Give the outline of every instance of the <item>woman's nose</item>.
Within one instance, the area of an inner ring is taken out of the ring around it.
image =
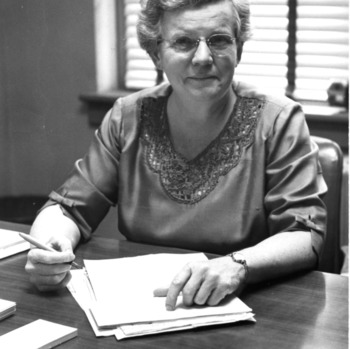
[[[195,52],[194,53],[193,58],[192,60],[193,64],[211,64],[213,61],[212,53],[205,40],[200,40],[197,47]]]

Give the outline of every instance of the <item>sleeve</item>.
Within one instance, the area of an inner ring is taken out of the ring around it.
[[[59,203],[64,214],[70,218],[78,225],[83,239],[85,240],[89,239],[92,233],[108,212],[111,206],[117,204],[118,192],[118,170],[121,150],[123,145],[123,130],[121,112],[121,102],[118,100],[111,111],[108,112],[103,120],[101,125],[95,134],[87,154],[81,159],[76,162],[73,169],[68,178],[61,187],[50,193],[49,200],[44,207]]]
[[[327,187],[322,175],[322,170],[318,158],[318,147],[311,140],[303,112],[298,104],[292,102],[280,110],[275,121],[268,139],[266,173],[266,190],[265,203],[268,214],[268,222],[271,234],[287,231],[293,231],[302,230],[311,232],[313,250],[318,257],[321,253],[326,231],[326,207],[322,200],[323,195],[327,192]]]

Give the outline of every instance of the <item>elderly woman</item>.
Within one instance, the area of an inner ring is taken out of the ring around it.
[[[311,141],[300,105],[286,98],[276,98],[245,84],[233,81],[234,71],[240,60],[244,43],[249,36],[249,6],[247,0],[149,0],[144,3],[138,26],[139,43],[148,52],[157,68],[164,71],[169,82],[117,100],[97,131],[87,155],[76,163],[73,172],[63,186],[50,194],[50,199],[33,224],[31,233],[52,246],[59,252],[50,252],[34,249],[29,252],[26,268],[32,280],[40,290],[50,290],[65,286],[70,279],[69,264],[74,258],[73,250],[81,239],[86,241],[112,205],[118,205],[119,230],[128,240],[220,254],[220,257],[204,262],[189,264],[176,275],[167,292],[166,307],[173,310],[178,295],[182,291],[185,305],[200,304],[217,305],[226,295],[239,291],[245,283],[253,283],[300,270],[315,268],[324,238],[326,214],[324,205],[320,198],[327,190],[318,166],[317,149]]]

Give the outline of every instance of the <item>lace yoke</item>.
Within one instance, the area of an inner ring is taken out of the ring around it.
[[[256,126],[262,110],[264,103],[256,99],[239,96],[232,113],[221,133],[198,156],[191,160],[186,159],[174,149],[171,139],[165,110],[167,97],[155,98],[148,97],[143,99],[140,104],[141,138],[145,143],[145,159],[149,168],[158,175],[163,189],[171,199],[184,204],[194,204],[205,198],[217,185],[221,176],[224,176],[236,166],[239,162],[244,148],[248,148],[253,143]]]

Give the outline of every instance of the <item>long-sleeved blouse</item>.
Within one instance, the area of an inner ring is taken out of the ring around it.
[[[232,115],[219,135],[197,156],[189,161],[176,151],[173,146],[166,114],[167,99],[172,92],[171,86],[166,84],[138,92],[117,100],[96,132],[89,150],[83,159],[77,161],[70,176],[60,188],[50,194],[51,203],[59,203],[66,214],[70,216],[78,225],[83,238],[87,239],[107,213],[111,205],[117,205],[119,230],[126,238],[133,241],[178,247],[207,252],[223,254],[254,245],[274,234],[287,231],[311,230],[313,248],[318,255],[324,238],[326,223],[326,209],[321,198],[327,190],[318,161],[318,148],[311,140],[301,105],[285,97],[271,97],[244,83],[233,83],[232,87],[237,97]]]

